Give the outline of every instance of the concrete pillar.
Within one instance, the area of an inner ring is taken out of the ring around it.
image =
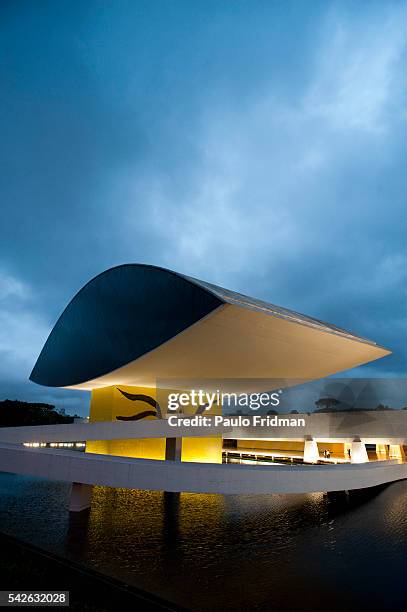
[[[182,445],[182,438],[166,438],[165,460],[181,461]]]
[[[369,461],[367,452],[365,444],[359,438],[355,438],[352,442],[351,449],[351,463],[364,463]]]
[[[312,463],[316,463],[319,459],[319,452],[317,442],[310,437],[305,438],[304,447],[304,456],[303,458],[304,462]]]
[[[74,482],[72,484],[70,501],[69,510],[71,512],[79,512],[86,509],[90,507],[91,503],[92,485],[85,484]]]

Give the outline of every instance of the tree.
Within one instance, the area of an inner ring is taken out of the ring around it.
[[[9,400],[0,401],[0,427],[9,427],[18,426],[37,425],[60,424],[69,423],[73,423],[73,417],[66,415],[61,415],[55,410],[55,406],[44,403],[32,403],[15,400]]]
[[[333,412],[335,409],[335,405],[336,407],[339,403],[339,402],[336,398],[330,397],[319,398],[315,403],[315,404],[318,408],[319,409],[314,412]]]

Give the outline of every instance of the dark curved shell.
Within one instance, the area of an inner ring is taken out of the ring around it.
[[[138,358],[167,341],[204,317],[224,303],[222,299],[206,288],[193,280],[171,271],[149,265],[129,264],[109,269],[88,282],[69,303],[52,330],[41,352],[30,376],[31,380],[39,384],[50,386],[71,386],[106,374]]]

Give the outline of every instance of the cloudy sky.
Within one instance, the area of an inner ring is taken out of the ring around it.
[[[407,319],[405,310],[407,270],[407,2],[372,2],[195,0],[37,1],[3,0],[0,5],[0,201],[1,205],[0,312],[0,398],[49,401],[70,411],[85,410],[87,394],[36,386],[26,381],[46,337],[65,305],[88,279],[107,268],[125,262],[146,262],[168,267],[329,321],[373,339],[395,351],[393,356],[363,369],[362,376],[404,377],[407,365]]]

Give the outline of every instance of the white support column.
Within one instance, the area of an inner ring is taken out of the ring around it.
[[[69,511],[74,512],[79,512],[86,509],[90,507],[91,503],[92,485],[85,484],[73,482],[71,491]]]
[[[316,463],[319,459],[319,452],[317,442],[310,436],[305,439],[304,446],[304,454],[303,458],[304,462],[311,463]]]
[[[359,438],[355,438],[352,442],[351,447],[351,463],[364,463],[369,461],[367,452],[365,444]]]

